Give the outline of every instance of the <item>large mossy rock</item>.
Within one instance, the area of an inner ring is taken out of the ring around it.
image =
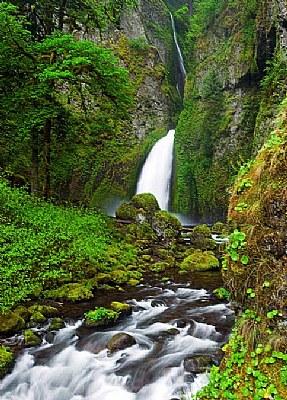
[[[188,236],[192,247],[203,250],[213,250],[216,246],[216,241],[212,239],[211,234],[211,230],[204,224],[200,225],[197,225],[193,230]]]
[[[142,209],[147,212],[145,213],[152,214],[156,212],[156,211],[160,210],[160,208],[158,202],[153,194],[149,193],[144,193],[142,194],[138,194],[134,196],[131,200],[131,205],[135,207],[137,209]]]
[[[158,239],[160,241],[167,247],[176,242],[176,241],[180,236],[182,227],[180,221],[173,215],[167,211],[160,210],[162,211],[157,211],[154,215],[152,223],[152,227],[155,232]]]
[[[118,319],[120,315],[119,313],[111,309],[110,309],[103,307],[99,307],[94,310],[91,310],[86,313],[85,314],[85,326],[88,327],[93,327],[106,326],[113,325]]]
[[[113,353],[119,350],[122,350],[132,346],[136,344],[136,341],[134,337],[128,334],[123,332],[119,332],[110,339],[106,346],[111,353]]]
[[[129,221],[136,222],[137,218],[137,209],[133,205],[125,203],[122,203],[115,212],[116,218],[123,220],[127,220]]]
[[[40,312],[43,315],[48,318],[57,316],[59,313],[58,309],[54,307],[51,306],[43,305],[36,304],[31,306],[28,309],[29,314],[32,315],[36,313],[36,312]]]
[[[5,314],[1,313],[0,314],[0,333],[5,333],[3,334],[17,332],[21,330],[25,327],[25,320],[20,316],[16,313],[11,311],[7,311]]]
[[[8,347],[2,346],[0,346],[0,379],[7,373],[12,366],[14,362],[14,356],[11,352]]]
[[[219,268],[219,262],[217,258],[215,256],[213,252],[209,251],[204,251],[204,252],[198,249],[197,249],[190,255],[184,259],[180,266],[181,273],[185,273],[195,271],[206,271],[214,269]]]

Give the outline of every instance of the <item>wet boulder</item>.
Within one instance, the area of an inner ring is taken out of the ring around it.
[[[98,307],[94,309],[96,310],[91,310],[86,313],[85,314],[85,325],[86,327],[90,327],[107,326],[112,325],[117,321],[119,317],[119,313],[111,309],[110,309],[103,307]]]
[[[200,355],[202,356],[197,356],[185,358],[184,361],[184,368],[187,372],[195,374],[203,373],[208,370],[211,366],[213,364],[212,359],[210,356]]]
[[[31,330],[30,331],[29,329],[24,331],[24,338],[25,346],[29,347],[36,346],[40,345],[42,342],[41,338],[35,333]]]
[[[63,318],[53,318],[50,323],[49,329],[52,330],[57,330],[62,329],[65,325],[62,319]]]
[[[133,205],[125,203],[122,203],[115,212],[116,218],[129,221],[136,222],[137,218],[137,209]]]
[[[106,346],[111,353],[113,353],[119,350],[122,350],[132,346],[136,344],[136,341],[134,337],[128,334],[123,332],[119,332],[111,338],[108,342]]]
[[[132,314],[132,308],[130,304],[118,302],[114,301],[115,302],[112,302],[110,307],[112,310],[117,312],[121,316],[127,316]]]
[[[144,193],[140,194],[136,194],[131,200],[131,203],[129,203],[137,209],[143,209],[148,215],[152,215],[153,214],[160,209],[158,202],[153,194],[149,193]]]

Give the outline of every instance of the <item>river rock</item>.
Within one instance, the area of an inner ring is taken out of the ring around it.
[[[24,332],[24,336],[25,346],[31,347],[32,346],[36,346],[40,345],[42,341],[40,337],[35,333],[31,330],[25,330]]]
[[[162,300],[153,299],[151,302],[151,306],[153,307],[166,306],[165,302]]]
[[[111,353],[113,353],[119,350],[123,350],[124,349],[132,346],[136,344],[136,341],[134,337],[124,332],[119,332],[111,338],[108,342],[106,346]]]
[[[127,316],[132,314],[132,308],[130,304],[114,301],[113,303],[112,301],[110,308],[114,311],[118,312],[120,315],[121,316]]]
[[[62,329],[65,325],[62,319],[60,318],[53,318],[50,323],[50,325],[49,329],[52,330],[57,330]]]
[[[212,362],[212,358],[209,356],[201,355],[203,356],[199,356],[189,357],[184,359],[184,369],[188,372],[195,374],[203,373],[213,364]]]
[[[190,320],[189,322],[190,326],[188,329],[187,334],[193,336],[195,332],[196,328],[196,322],[194,320]]]

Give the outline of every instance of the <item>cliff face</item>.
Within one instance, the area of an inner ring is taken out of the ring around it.
[[[180,118],[176,136],[177,178],[174,200],[175,209],[210,219],[225,218],[232,178],[237,172],[240,165],[254,155],[272,128],[272,120],[277,107],[284,94],[280,88],[285,77],[283,73],[277,82],[270,78],[274,65],[283,53],[286,46],[286,5],[284,1],[257,1],[250,2],[218,2],[217,8],[209,14],[204,30],[198,34],[193,28],[190,41],[191,57],[185,95],[185,108]],[[263,80],[264,88],[260,87]]]
[[[129,72],[134,85],[134,99],[135,105],[131,112],[130,120],[123,126],[117,127],[114,138],[100,143],[100,148],[93,160],[93,164],[90,168],[91,174],[87,180],[83,182],[84,186],[80,184],[81,178],[77,174],[72,177],[68,190],[72,198],[78,198],[83,197],[83,192],[89,198],[93,205],[103,205],[107,198],[117,197],[121,198],[128,197],[132,194],[140,165],[150,149],[155,140],[167,131],[176,103],[172,98],[177,96],[176,91],[171,85],[170,71],[173,60],[173,37],[169,13],[164,3],[160,0],[154,1],[149,0],[139,2],[136,8],[126,10],[121,16],[117,28],[109,29],[101,35],[96,30],[85,33],[79,33],[79,37],[91,40],[113,49],[120,60],[121,65],[125,67]],[[78,186],[82,186],[80,192]]]

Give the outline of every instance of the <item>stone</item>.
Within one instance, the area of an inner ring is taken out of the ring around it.
[[[0,333],[10,333],[17,332],[21,330],[25,327],[25,322],[23,318],[21,317],[16,313],[11,311],[7,311],[5,314],[1,313],[0,314]]]
[[[62,329],[65,325],[62,319],[60,318],[54,318],[50,323],[49,329],[52,330],[57,330]]]
[[[29,329],[24,331],[24,338],[25,346],[31,347],[33,346],[37,346],[41,344],[42,342],[41,338],[35,333],[31,330],[30,331]]]
[[[123,350],[124,349],[132,346],[136,344],[136,341],[134,337],[128,334],[123,332],[119,332],[111,338],[108,342],[106,346],[111,353],[113,353],[119,350]]]
[[[181,264],[180,263],[180,268],[181,272],[198,271],[206,271],[219,268],[219,262],[217,258],[215,256],[213,252],[209,251],[204,251],[204,252],[198,249],[192,253],[192,254],[185,258]]]
[[[118,312],[121,316],[127,316],[132,314],[132,309],[131,305],[127,304],[128,303],[123,303],[114,301],[113,303],[112,301],[110,308],[114,311]]]
[[[44,323],[48,320],[47,319],[41,312],[38,311],[36,312],[31,316],[30,320],[32,324],[34,323],[39,324]]]
[[[4,346],[0,346],[0,379],[7,373],[12,366],[14,362],[14,356],[12,352],[10,351],[9,347]]]
[[[184,359],[184,369],[188,372],[195,374],[203,373],[209,369],[209,368],[212,364],[212,358],[209,356],[201,355],[203,356],[199,356],[189,357]]]

